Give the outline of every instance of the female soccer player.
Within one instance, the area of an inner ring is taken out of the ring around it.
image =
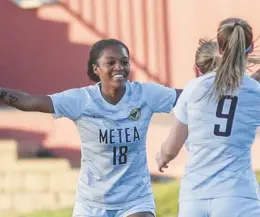
[[[35,96],[15,90],[0,88],[0,101],[24,111],[35,111],[49,113],[54,113],[54,117],[68,117],[76,123],[81,137],[81,165],[73,216],[78,217],[150,217],[155,216],[155,207],[150,178],[150,174],[147,166],[146,147],[146,136],[149,123],[153,114],[159,112],[170,112],[175,104],[180,91],[154,83],[129,82],[128,78],[130,73],[129,52],[127,46],[118,40],[110,39],[98,41],[92,47],[88,64],[88,76],[97,83],[96,85],[68,90],[48,96]]]
[[[200,39],[199,42],[199,46],[196,52],[195,57],[195,62],[194,69],[196,77],[198,77],[210,72],[214,71],[220,64],[221,60],[221,58],[219,54],[217,44],[215,41],[204,39]]]
[[[217,68],[221,63],[221,56],[219,53],[217,42],[210,40],[204,39],[200,39],[199,42],[199,46],[196,52],[194,69],[196,77],[202,76],[203,75],[209,72],[215,71]],[[254,57],[248,57],[247,59],[247,63],[250,64],[257,65],[255,64],[260,64],[260,58]],[[251,77],[258,81],[260,80],[260,69],[254,73]],[[253,52],[253,47],[252,47],[249,53]]]
[[[169,162],[175,158],[186,140],[188,159],[184,176],[182,180],[179,198],[179,217],[186,217],[190,216],[197,217],[217,217],[221,216],[244,217],[255,217],[260,216],[260,198],[259,187],[251,163],[251,147],[256,135],[256,130],[260,123],[260,103],[260,84],[245,73],[247,57],[251,49],[253,36],[251,26],[244,20],[237,18],[230,18],[222,21],[219,26],[217,36],[218,47],[222,58],[220,66],[214,72],[208,73],[190,82],[182,93],[174,110],[174,117],[172,130],[169,136],[162,146],[161,151],[156,158],[159,170],[163,171]]]

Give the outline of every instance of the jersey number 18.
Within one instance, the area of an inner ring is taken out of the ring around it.
[[[223,96],[223,98],[219,101],[217,106],[216,117],[220,118],[225,119],[227,120],[226,127],[225,131],[220,131],[220,125],[218,124],[217,123],[214,127],[214,135],[219,136],[225,137],[229,137],[231,134],[234,118],[235,113],[237,104],[238,98],[237,96],[232,96],[226,95],[228,96]],[[226,100],[231,100],[230,109],[229,107],[229,112],[226,114],[223,113],[224,104]]]
[[[122,164],[126,164],[127,162],[127,157],[128,147],[126,146],[122,146],[118,147],[114,147],[113,150],[113,165]]]

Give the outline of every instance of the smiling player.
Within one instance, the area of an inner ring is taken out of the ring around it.
[[[118,40],[109,39],[99,41],[92,46],[88,64],[88,76],[98,84],[85,87],[72,89],[48,96],[34,96],[14,90],[0,88],[1,101],[16,108],[27,111],[36,111],[48,113],[54,113],[55,117],[67,117],[75,122],[81,137],[81,165],[73,216],[78,217],[150,217],[155,216],[155,207],[146,155],[146,138],[148,126],[153,114],[159,112],[170,112],[174,106],[179,95],[180,91],[154,83],[129,82],[130,66],[129,61],[130,55],[127,46]]]

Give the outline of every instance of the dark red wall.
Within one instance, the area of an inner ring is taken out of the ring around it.
[[[89,46],[84,44],[73,44],[68,38],[68,24],[65,22],[57,22],[49,20],[41,20],[37,15],[37,10],[23,10],[8,1],[0,1],[0,69],[1,76],[0,85],[2,86],[19,89],[37,94],[44,94],[54,92],[73,87],[81,86],[90,84],[85,72],[89,49]]]

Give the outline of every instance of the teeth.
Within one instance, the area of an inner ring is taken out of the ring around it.
[[[123,75],[117,74],[118,75],[114,75],[113,77],[118,78],[123,78]]]

